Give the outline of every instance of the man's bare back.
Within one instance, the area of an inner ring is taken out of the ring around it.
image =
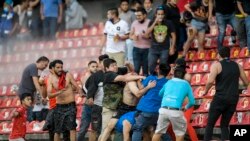
[[[135,81],[130,81],[132,82],[127,82],[127,83],[124,88],[123,93],[123,103],[128,105],[131,106],[136,106],[138,102],[138,98],[131,92],[129,85],[134,85],[134,87],[137,87],[137,85]]]

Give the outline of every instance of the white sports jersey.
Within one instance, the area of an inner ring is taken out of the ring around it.
[[[117,41],[114,37],[117,35],[122,36],[129,33],[129,27],[127,23],[123,20],[120,20],[120,21],[114,24],[110,21],[107,21],[105,25],[104,32],[107,36],[106,47],[106,53],[112,53],[125,52],[125,39],[124,41],[122,40]]]

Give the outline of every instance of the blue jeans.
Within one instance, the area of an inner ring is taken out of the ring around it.
[[[133,40],[129,39],[127,39],[126,42],[126,60],[130,62],[132,65],[133,63]]]
[[[84,140],[85,136],[86,132],[87,133],[89,125],[90,125],[91,119],[92,108],[88,105],[86,104],[84,104],[83,107],[84,108],[82,112],[81,120],[80,129],[79,131],[77,140],[79,141]]]
[[[51,39],[55,39],[55,35],[57,30],[57,18],[55,17],[45,17],[45,19],[43,21],[43,35],[44,39],[51,40]]]
[[[148,55],[149,49],[145,48],[146,49],[142,49],[140,48],[134,47],[133,50],[133,58],[135,71],[138,75],[140,71],[141,66],[142,67],[143,73],[143,75],[147,76],[148,74]]]
[[[157,124],[158,117],[158,113],[151,113],[142,112],[138,113],[138,114],[136,118],[136,122],[134,126],[133,127],[132,141],[141,141],[142,137],[142,134],[143,130],[149,126],[154,126],[154,128]],[[164,141],[171,141],[171,140],[170,136],[166,133],[167,134],[163,134],[162,139]]]
[[[84,108],[82,112],[81,120],[80,131],[79,131],[77,140],[80,141],[84,140],[86,132],[88,131],[88,126],[89,128],[90,123],[92,123],[92,129],[97,132],[98,136],[99,135],[101,131],[102,119],[102,107],[97,105],[90,106],[86,104],[84,104]]]
[[[244,47],[248,46],[247,45],[247,40],[246,29],[245,22],[245,18],[241,18],[237,17],[235,18],[236,20],[237,29],[236,27],[237,36],[239,40],[239,44],[241,48]]]
[[[247,36],[247,44],[249,51],[250,49],[250,16],[248,15],[245,19],[246,28]]]
[[[218,45],[218,49],[222,48],[223,46],[223,42],[224,38],[227,25],[228,24],[230,24],[234,29],[235,31],[236,27],[235,14],[233,13],[234,14],[225,15],[218,13],[216,13],[216,19],[219,29]]]
[[[168,59],[169,55],[169,50],[163,50],[151,48],[149,49],[148,62],[150,74],[154,74],[156,66],[157,66],[157,60],[160,59],[160,64],[167,64]]]

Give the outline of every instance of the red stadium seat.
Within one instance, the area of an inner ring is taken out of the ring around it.
[[[75,40],[74,45],[75,43],[74,47],[83,47],[84,44],[82,39],[79,39]]]
[[[206,85],[207,81],[209,77],[209,73],[205,73],[207,74],[204,74],[200,83],[202,85]]]
[[[37,121],[33,121],[27,124],[27,133],[40,133],[44,131],[42,130],[45,123],[45,121],[40,121],[42,122]]]
[[[204,86],[200,86],[196,88],[195,88],[194,92],[194,96],[196,99],[201,98],[204,96],[202,95],[205,89],[205,87]]]
[[[88,34],[91,36],[96,36],[98,32],[98,28],[95,26],[94,26],[91,28],[90,29]]]
[[[193,111],[196,113],[201,113],[206,112],[204,113],[208,112],[209,108],[210,108],[210,104],[212,100],[213,99],[204,99],[203,101],[197,110]]]
[[[0,95],[3,96],[7,94],[8,86],[7,85],[3,85],[1,86],[0,87]]]
[[[195,61],[196,59],[196,52],[194,51],[188,51],[188,54],[187,52],[185,60],[188,61]]]
[[[102,43],[101,45],[102,41],[101,37],[96,37],[92,39],[93,41],[93,46],[97,47],[101,47]]]
[[[87,36],[88,32],[88,28],[84,28],[79,31],[79,36],[82,37]]]
[[[200,85],[201,80],[202,78],[202,74],[194,74],[191,79],[191,85]]]
[[[199,64],[198,71],[196,71],[201,73],[204,72],[209,72],[210,70],[210,68],[211,62],[205,61],[203,62],[202,62]]]
[[[2,102],[1,106],[0,107],[5,108],[11,107],[11,106],[13,99],[14,98],[4,98],[4,101],[6,102]]]
[[[80,105],[78,106],[77,107],[77,113],[76,117],[79,118],[81,118],[83,109],[83,107],[84,106]]]
[[[213,49],[211,49],[206,52],[205,60],[209,60],[207,61],[212,60],[216,60],[217,58],[217,51]]]
[[[11,107],[19,107],[21,105],[21,101],[20,101],[19,97],[14,97],[16,98],[13,98],[11,105]]]
[[[214,96],[216,91],[215,88],[215,86],[212,86],[209,90],[207,94],[207,95],[204,96],[204,98],[210,98]]]
[[[230,121],[230,125],[238,125],[249,124],[250,122],[250,117],[249,112],[235,112],[233,116]]]
[[[243,59],[236,59],[235,62],[236,62],[242,66],[244,65],[244,63]]]
[[[249,51],[247,47],[243,47],[245,48],[242,48],[240,53],[239,56],[240,58],[244,58],[249,57]]]
[[[9,108],[5,109],[2,109],[0,112],[0,120],[11,120],[11,118],[12,116],[15,111],[15,109]]]
[[[77,105],[83,105],[85,101],[85,98],[81,96],[78,94],[76,95],[75,96],[75,100]]]
[[[215,127],[219,127],[220,125],[221,119],[221,115],[217,121],[216,120]]]
[[[232,49],[231,47],[230,58],[239,58],[239,53],[240,55],[241,49],[238,47],[233,47]]]
[[[200,114],[202,113],[198,114],[195,114],[192,122],[192,126],[197,127],[205,127],[207,124],[207,120],[208,116],[207,113],[203,114],[204,113]]]
[[[204,49],[203,51],[197,52],[196,55],[197,55],[196,58],[197,60],[201,60],[201,61],[205,60],[205,56],[206,52]]]
[[[226,30],[226,34],[224,35],[231,36],[231,31],[232,33],[233,29],[230,25],[227,25]]]
[[[249,68],[250,70],[250,58],[246,58],[244,61],[244,63],[243,68],[248,70]]]
[[[2,121],[4,122],[0,122],[0,134],[7,134],[11,132],[12,128],[12,126],[13,124],[8,121]]]
[[[244,111],[248,110],[246,111],[250,110],[250,97],[240,97],[239,102],[238,100],[237,108],[236,106],[237,111]]]
[[[190,68],[188,69],[189,71],[189,73],[197,73],[198,72],[198,68],[199,64],[198,62],[193,62],[188,65]]]

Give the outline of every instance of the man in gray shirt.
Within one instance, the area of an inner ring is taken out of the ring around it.
[[[21,80],[19,85],[19,89],[18,92],[19,96],[20,96],[25,93],[29,93],[33,95],[32,96],[34,99],[34,95],[37,90],[40,94],[41,94],[43,98],[47,98],[46,97],[43,93],[41,88],[39,82],[38,70],[43,70],[48,66],[49,60],[47,57],[43,56],[36,61],[36,62],[29,65],[24,69]]]

